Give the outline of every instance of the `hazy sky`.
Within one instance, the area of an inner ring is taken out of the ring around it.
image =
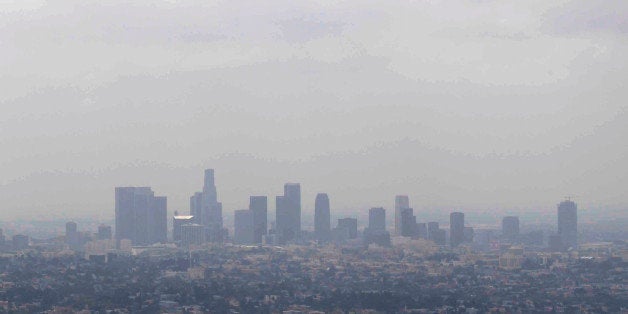
[[[496,0],[295,2],[291,1],[139,1],[116,4],[112,1],[19,1],[0,1],[0,219],[61,217],[113,217],[114,186],[149,185],[160,195],[168,195],[170,211],[188,212],[189,196],[201,188],[203,168],[215,168],[218,191],[227,213],[247,206],[250,194],[269,195],[271,209],[285,182],[302,183],[304,215],[311,215],[316,192],[328,192],[334,210],[363,210],[372,206],[392,207],[395,194],[408,194],[415,210],[440,209],[545,209],[554,214],[555,206],[565,195],[574,195],[582,208],[601,206],[628,208],[628,1],[508,1]]]

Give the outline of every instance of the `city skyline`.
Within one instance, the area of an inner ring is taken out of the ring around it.
[[[366,241],[390,245],[390,235],[386,221],[386,210],[382,207],[373,207],[368,210],[368,224],[358,223],[357,211],[339,219],[336,228],[331,229],[332,210],[329,197],[326,193],[318,193],[314,201],[313,228],[303,228],[301,189],[300,183],[284,183],[284,195],[276,196],[275,217],[269,229],[267,196],[250,196],[248,209],[233,210],[233,226],[225,226],[221,204],[217,200],[217,192],[214,169],[205,169],[203,192],[196,192],[190,199],[189,215],[180,215],[176,210],[173,216],[171,232],[166,230],[167,221],[166,196],[155,197],[151,187],[115,187],[115,209],[116,239],[118,247],[122,239],[136,244],[145,245],[163,242],[168,238],[179,244],[201,243],[205,242],[222,243],[232,236],[235,244],[302,244],[312,240],[320,244],[356,238],[362,226]],[[444,245],[448,236],[452,249],[464,243],[473,243],[475,226],[465,226],[465,213],[456,211],[449,212],[449,231],[439,229],[439,222],[425,217],[417,218],[407,195],[396,195],[394,199],[394,223],[392,227],[398,237],[429,239],[438,244]],[[554,249],[566,250],[578,247],[577,205],[569,196],[557,205],[557,228],[547,240]],[[501,236],[510,241],[519,239],[519,216],[503,216]],[[67,222],[66,227],[66,239],[70,245],[76,247],[82,241],[75,222]],[[101,224],[97,231],[107,233]],[[304,238],[305,230],[312,233]],[[197,230],[202,230],[200,237]],[[306,212],[305,217],[312,215]]]
[[[261,1],[151,0],[119,1],[43,0],[0,1],[0,313],[260,313],[265,314],[394,313],[628,313],[628,1],[554,0],[429,0],[409,1],[265,0]]]
[[[258,218],[259,222],[267,227],[270,222],[276,223],[278,199],[285,199],[289,195],[294,198],[295,213],[299,218],[300,222],[309,221],[308,227],[316,229],[316,220],[317,204],[326,209],[328,215],[336,217],[350,215],[369,217],[368,212],[376,208],[386,209],[388,206],[379,207],[359,208],[348,210],[336,209],[330,212],[329,197],[327,193],[317,193],[313,201],[309,200],[302,201],[301,183],[283,183],[283,195],[275,196],[275,203],[269,202],[267,195],[249,195],[248,210],[259,211],[258,216],[262,215],[261,210],[265,215],[265,220]],[[177,211],[180,215],[185,212],[196,217],[198,224],[207,225],[212,221],[218,221],[218,228],[223,227],[223,220],[232,221],[228,216],[241,209],[227,209],[226,213],[230,213],[226,217],[222,210],[222,203],[217,201],[217,187],[215,183],[215,169],[204,169],[204,182],[203,192],[196,192],[190,199],[190,206],[188,210],[168,210],[168,215],[176,215]],[[391,233],[395,233],[402,225],[404,211],[408,211],[413,224],[418,223],[421,218],[430,220],[433,216],[417,218],[417,213],[410,207],[410,196],[396,194],[394,198],[393,206],[389,206],[391,210],[385,213],[385,219],[390,219],[386,226],[391,228]],[[205,211],[209,211],[213,205],[220,210],[211,218],[204,218],[195,213],[200,207],[206,207]],[[443,217],[447,217],[448,222],[451,218],[450,214],[463,209],[451,207],[443,209],[447,212],[442,212]],[[499,219],[512,217],[497,211],[496,215]],[[565,201],[561,203],[570,202],[575,196],[565,196]],[[500,224],[504,222],[495,220],[495,225]],[[307,209],[304,217],[302,207]],[[430,213],[423,210],[419,214]],[[209,190],[209,195],[203,195]],[[539,214],[537,211],[530,214]],[[203,204],[197,203],[203,200]],[[436,211],[442,211],[442,209],[436,209]],[[262,237],[259,234],[256,238]],[[405,231],[411,233],[415,231]],[[518,214],[515,218],[519,219]]]
[[[332,210],[328,194],[318,193],[315,199],[314,228],[303,228],[301,185],[297,183],[284,183],[284,194],[276,197],[277,201],[274,221],[268,227],[268,205],[266,196],[249,196],[249,208],[233,211],[233,226],[225,226],[222,209],[218,201],[214,169],[205,169],[203,192],[196,192],[190,199],[189,215],[180,215],[177,211],[172,217],[172,226],[168,228],[167,196],[156,196],[150,187],[115,187],[115,244],[111,244],[112,228],[101,223],[95,236],[79,231],[77,223],[72,221],[65,223],[65,243],[71,250],[80,251],[86,248],[93,250],[115,247],[119,249],[127,247],[171,243],[188,248],[192,245],[203,245],[207,243],[221,244],[227,242],[246,245],[302,245],[315,242],[319,245],[355,243],[355,239],[362,238],[366,246],[373,243],[389,248],[392,243],[386,220],[386,210],[380,206],[368,209],[368,224],[361,226],[355,214],[337,219],[337,226],[331,230],[330,222]],[[465,224],[465,213],[456,211],[449,212],[449,229],[441,229],[438,221],[419,220],[410,206],[410,198],[405,195],[396,195],[394,211],[396,220],[391,228],[397,232],[394,238],[424,239],[442,247],[448,243],[452,250],[464,244],[484,249],[491,245],[492,231],[473,224]],[[546,241],[543,234],[545,227],[536,225],[542,229],[521,236],[518,216],[503,216],[502,221],[501,239],[510,244],[526,243],[532,246],[547,243],[550,250],[567,252],[578,249],[582,236],[578,231],[578,205],[568,197],[557,205],[556,228],[551,228]],[[509,265],[516,265],[516,261],[510,259],[503,262]],[[482,234],[479,241],[474,238],[476,230]],[[102,242],[88,242],[92,238]]]
[[[526,220],[530,220],[539,215],[548,214],[555,210],[555,200],[550,203],[528,208],[521,206],[510,206],[506,207],[496,206],[484,206],[446,205],[432,206],[418,201],[417,205],[421,214],[428,214],[430,218],[440,215],[444,218],[449,215],[448,211],[460,210],[471,213],[476,212],[482,216],[487,216],[490,212],[501,216],[516,215]],[[367,203],[363,206],[336,207],[332,216],[340,216],[365,211],[374,206],[380,206],[387,209],[386,218],[391,228],[391,234],[395,232],[396,208],[399,203],[399,197],[404,197],[406,201],[413,198],[414,194],[402,195],[395,193],[394,200],[388,200],[378,203]],[[83,219],[110,220],[114,218],[106,209],[97,214],[93,214],[87,211],[82,213],[60,212],[59,215],[38,217],[34,220]],[[233,214],[236,210],[250,207],[248,199],[251,195],[247,195],[243,198],[238,197],[237,201],[229,200],[229,204],[247,204],[242,206],[226,208],[223,214],[222,203],[215,201],[221,216],[228,221],[232,222],[232,218],[225,217],[225,213]],[[187,207],[178,207],[168,206],[168,216],[172,216],[174,212],[189,213],[190,206],[192,206],[194,197],[201,197],[202,192],[196,192],[188,201]],[[611,212],[621,212],[622,207],[597,205],[589,208],[581,206],[585,210],[584,214],[596,215],[592,212],[599,209]],[[274,217],[276,205],[275,198],[270,197],[267,202],[268,214]],[[302,206],[302,211],[313,214],[315,210],[315,202],[306,201]],[[212,201],[217,198],[217,187],[214,185],[209,187]],[[307,196],[321,194],[307,189],[303,193]],[[578,200],[577,196],[567,195],[561,197],[567,200]],[[214,184],[214,169],[205,169],[204,172],[211,171],[211,183]],[[311,222],[313,227],[314,219],[306,218],[305,221]],[[154,187],[148,183],[136,187],[147,186]],[[171,203],[169,193],[164,192],[169,198],[167,202]],[[359,213],[364,217],[368,217],[368,213]],[[495,226],[502,223],[495,220]],[[207,181],[207,172],[203,181]],[[422,196],[418,195],[419,201]],[[208,188],[204,186],[204,190]],[[334,194],[337,196],[342,194]]]

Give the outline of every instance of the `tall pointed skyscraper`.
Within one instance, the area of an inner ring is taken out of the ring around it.
[[[222,204],[218,202],[213,169],[206,169],[204,175],[204,184],[202,192],[196,192],[190,199],[190,215],[194,216],[195,222],[205,227],[206,232],[206,238],[213,242],[222,242],[223,227]]]

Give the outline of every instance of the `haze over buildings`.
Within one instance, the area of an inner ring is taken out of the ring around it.
[[[280,195],[282,183],[293,179],[308,187],[302,198],[311,201],[320,190],[334,196],[333,205],[339,212],[385,205],[389,221],[394,221],[390,195],[409,194],[416,213],[426,208],[473,210],[534,209],[546,213],[555,212],[554,201],[566,194],[577,195],[581,208],[626,208],[628,178],[627,113],[628,42],[626,38],[627,3],[623,1],[576,1],[525,1],[318,2],[268,1],[261,2],[139,1],[129,4],[62,1],[17,1],[0,3],[0,72],[1,94],[0,219],[68,217],[85,216],[112,219],[112,185],[151,186],[157,191],[167,191],[170,210],[186,211],[191,191],[199,189],[198,172],[209,166],[221,169],[221,200],[230,218],[233,210],[248,207],[246,195]]]
[[[315,1],[152,1],[0,0],[0,313],[308,313],[628,313],[628,70],[628,1],[557,0]]]

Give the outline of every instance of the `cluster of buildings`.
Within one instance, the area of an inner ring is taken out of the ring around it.
[[[29,244],[29,236],[21,234],[16,234],[11,237],[10,241],[6,239],[6,237],[2,229],[0,229],[0,251],[9,249],[10,248],[14,250],[20,250],[28,248]]]
[[[358,223],[356,218],[349,217],[338,219],[336,227],[332,228],[329,195],[320,192],[315,198],[314,229],[313,235],[309,236],[303,232],[301,222],[301,186],[297,183],[286,183],[283,195],[276,196],[275,224],[269,230],[268,217],[268,200],[266,196],[251,196],[248,209],[234,210],[233,242],[239,244],[276,244],[305,243],[312,240],[322,243],[351,241],[358,238]],[[155,196],[153,191],[148,187],[117,187],[116,192],[116,241],[130,240],[133,245],[139,246],[166,242],[167,236],[167,202],[166,197]],[[229,234],[223,223],[222,205],[218,200],[213,169],[206,169],[204,177],[203,191],[194,193],[190,199],[190,210],[188,215],[175,214],[173,218],[172,240],[184,246],[197,245],[208,242],[221,243],[227,239]],[[438,222],[418,223],[409,202],[408,196],[400,195],[395,198],[395,216],[394,235],[398,236],[429,239],[441,245],[446,245],[446,231],[439,228]],[[390,235],[386,228],[386,211],[381,206],[369,209],[369,222],[363,233],[363,240],[367,243],[390,244]],[[450,215],[450,244],[453,248],[472,239],[473,229],[464,225],[464,213],[455,212]]]
[[[418,221],[407,195],[395,196],[394,229],[387,231],[386,208],[374,207],[368,210],[368,224],[360,231],[357,217],[343,217],[333,223],[329,195],[320,192],[314,200],[314,231],[302,229],[301,185],[294,183],[286,184],[282,195],[276,197],[275,222],[268,223],[268,196],[250,196],[248,209],[235,210],[232,237],[223,224],[223,208],[217,196],[213,169],[205,170],[203,190],[191,196],[189,214],[175,213],[169,238],[166,197],[158,196],[148,187],[116,187],[115,227],[101,224],[95,233],[80,231],[76,222],[65,223],[65,236],[43,241],[16,234],[8,241],[0,229],[0,306],[0,310],[28,312],[112,309],[121,312],[251,312],[294,313],[348,312],[365,313],[391,312],[412,313],[453,312],[475,313],[496,312],[603,312],[624,310],[628,288],[625,283],[628,255],[628,245],[625,240],[597,243],[578,243],[577,205],[569,199],[558,204],[556,232],[549,234],[547,244],[523,233],[518,216],[504,216],[498,235],[468,226],[463,212],[450,212],[448,226],[442,227],[435,221]]]
[[[104,255],[115,250],[129,250],[133,247],[139,247],[170,243],[187,248],[208,243],[222,243],[229,242],[242,245],[280,245],[293,244],[306,245],[313,242],[322,245],[329,243],[358,246],[377,244],[381,246],[390,246],[393,238],[426,239],[438,245],[455,249],[462,245],[479,247],[478,243],[482,244],[484,249],[494,244],[494,236],[465,225],[465,214],[461,212],[450,212],[449,229],[444,229],[435,221],[418,222],[407,195],[396,195],[394,207],[394,231],[387,231],[386,210],[382,207],[369,208],[368,223],[363,230],[358,230],[358,218],[350,217],[339,218],[332,227],[330,199],[326,193],[317,194],[314,203],[314,231],[303,231],[301,222],[302,216],[301,186],[297,183],[286,183],[282,195],[276,197],[275,219],[273,223],[268,222],[268,196],[250,196],[248,209],[235,210],[232,238],[223,223],[223,208],[218,199],[213,168],[204,171],[204,182],[202,191],[194,193],[190,198],[190,207],[188,215],[180,215],[177,211],[172,219],[171,238],[168,231],[167,197],[156,196],[150,187],[115,187],[115,230],[112,226],[100,225],[96,234],[79,232],[76,222],[66,223],[65,243],[70,250],[85,252],[89,255]],[[546,243],[550,251],[567,251],[578,249],[577,205],[569,199],[557,204],[557,231],[546,237],[547,241],[530,240],[520,232],[520,222],[517,216],[503,217],[499,242],[517,245]],[[0,229],[0,248],[18,250],[28,248],[30,240],[26,235],[16,234],[8,242]]]

